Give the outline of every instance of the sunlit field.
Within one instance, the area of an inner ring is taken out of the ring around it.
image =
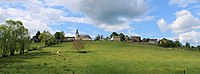
[[[11,74],[15,73],[22,74],[183,74],[185,70],[185,74],[196,74],[200,73],[200,52],[194,51],[190,51],[181,49],[165,48],[159,47],[155,45],[150,45],[134,44],[122,42],[118,42],[96,41],[87,41],[83,43],[86,43],[84,51],[89,51],[86,53],[77,53],[75,49],[74,51],[72,48],[72,42],[69,42],[63,43],[49,47],[40,50],[28,51],[30,52],[23,54],[25,55],[19,55],[11,56],[3,58],[0,58],[0,74]]]

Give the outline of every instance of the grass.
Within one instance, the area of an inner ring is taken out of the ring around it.
[[[198,74],[200,71],[200,52],[194,51],[181,50],[164,48],[152,45],[143,45],[126,43],[114,42],[94,41],[96,42],[88,41],[84,43],[86,43],[86,47],[85,49],[90,52],[84,53],[78,53],[74,50],[70,48],[72,48],[72,43],[70,42],[60,44],[50,47],[45,48],[41,50],[32,51],[23,55],[10,56],[6,58],[0,58],[0,74],[10,73],[11,74],[15,73],[24,74],[32,74],[30,73],[37,74],[183,74],[184,69],[185,70],[187,74]]]

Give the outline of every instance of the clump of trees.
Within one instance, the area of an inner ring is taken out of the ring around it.
[[[125,38],[129,36],[126,35],[126,37],[123,33],[119,33],[119,34],[116,32],[112,32],[112,34],[110,36],[111,39],[113,36],[120,36],[121,39],[119,40],[124,41],[127,39]]]
[[[94,40],[96,41],[103,40],[103,35],[97,35]]]
[[[158,44],[159,43],[158,45],[162,47],[171,48],[181,48],[189,50],[200,50],[200,45],[196,46],[191,46],[189,42],[186,42],[185,45],[184,45],[178,41],[174,41],[163,38],[164,39],[159,40]]]
[[[160,40],[158,45],[162,47],[182,47],[182,44],[178,41],[174,41],[163,38],[163,39]]]
[[[9,55],[7,54],[14,55],[17,50],[18,52],[19,50],[20,54],[24,54],[24,50],[27,49],[29,49],[30,45],[30,40],[29,42],[30,37],[29,34],[28,29],[24,27],[23,23],[20,21],[16,21],[9,19],[11,20],[6,20],[6,22],[4,24],[0,25],[0,50],[2,54],[2,57],[5,57]]]
[[[43,44],[44,48],[45,47],[51,46],[56,44],[56,39],[53,35],[52,36],[50,32],[46,31],[45,31],[41,33],[39,37],[39,38]]]

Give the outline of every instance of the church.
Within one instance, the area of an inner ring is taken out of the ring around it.
[[[87,40],[85,41],[89,40],[93,40],[92,39],[89,35],[80,35],[78,31],[78,30],[77,28],[75,36],[75,40]]]

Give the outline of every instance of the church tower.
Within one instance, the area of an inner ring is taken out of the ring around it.
[[[76,33],[75,37],[76,36],[75,38],[78,39],[79,37],[79,33],[77,28]]]

